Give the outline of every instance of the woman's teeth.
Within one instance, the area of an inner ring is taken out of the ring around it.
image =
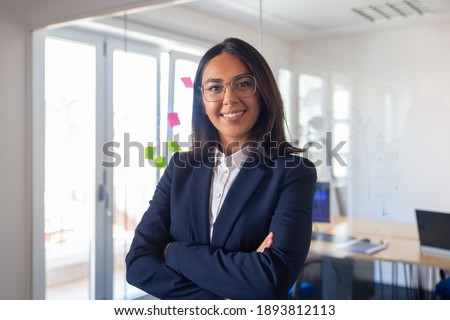
[[[239,112],[235,113],[223,114],[224,117],[229,118],[236,117],[244,113],[244,111]]]

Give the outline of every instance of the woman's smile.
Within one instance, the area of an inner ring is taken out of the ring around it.
[[[235,121],[241,118],[241,116],[243,116],[246,111],[247,110],[241,110],[243,111],[238,111],[225,113],[221,113],[221,116],[225,118],[226,120],[231,121]]]

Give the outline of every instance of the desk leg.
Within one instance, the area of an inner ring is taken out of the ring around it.
[[[424,298],[423,281],[423,276],[422,274],[423,270],[420,265],[419,267],[418,265],[418,290],[419,300],[423,300]]]
[[[398,299],[398,265],[396,262],[392,262],[392,298],[394,299]]]
[[[406,299],[409,300],[410,298],[410,281],[408,284],[408,277],[407,270],[408,272],[407,264],[405,263],[403,263],[403,267],[404,277],[406,293]]]
[[[414,279],[414,287],[413,285],[411,286],[414,291],[414,299],[418,299],[419,297],[418,292],[419,284],[419,280],[420,276],[419,275],[419,271],[417,265],[410,265],[411,279],[411,283],[413,282],[412,280]],[[417,273],[417,277],[414,277],[414,273]]]
[[[415,265],[414,270],[416,271],[415,284],[415,295],[416,299],[420,299],[420,294],[419,290],[421,286],[421,282],[420,267],[419,265]]]
[[[379,276],[380,292],[380,296],[381,300],[384,300],[384,296],[383,283],[382,268],[382,264],[381,260],[377,260],[379,268]]]
[[[395,263],[393,262],[391,262],[391,296],[394,301],[395,297],[395,283],[396,283],[394,267],[395,267]]]

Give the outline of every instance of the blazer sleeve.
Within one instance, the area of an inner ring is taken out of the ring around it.
[[[147,210],[135,230],[135,234],[129,251],[126,257],[126,276],[128,283],[156,297],[163,299],[218,299],[219,297],[209,291],[202,288],[185,277],[167,266],[163,254],[166,244],[170,242],[170,193],[173,170],[173,162],[174,156],[171,160],[168,167],[159,182],[154,195]]]
[[[169,247],[167,254],[167,265],[188,278],[200,286],[222,297],[233,299],[287,299],[288,292],[298,276],[309,250],[312,228],[311,210],[317,177],[314,165],[304,158],[300,166],[283,171],[284,176],[282,185],[279,191],[276,208],[272,217],[269,231],[273,231],[276,235],[273,247],[265,249],[263,253],[251,252],[228,252],[223,249],[183,242],[173,242]]]

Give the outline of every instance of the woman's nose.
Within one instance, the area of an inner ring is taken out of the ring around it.
[[[237,96],[233,91],[230,84],[226,84],[224,88],[224,95],[223,102],[224,104],[228,104],[233,103],[238,101],[238,97]]]

